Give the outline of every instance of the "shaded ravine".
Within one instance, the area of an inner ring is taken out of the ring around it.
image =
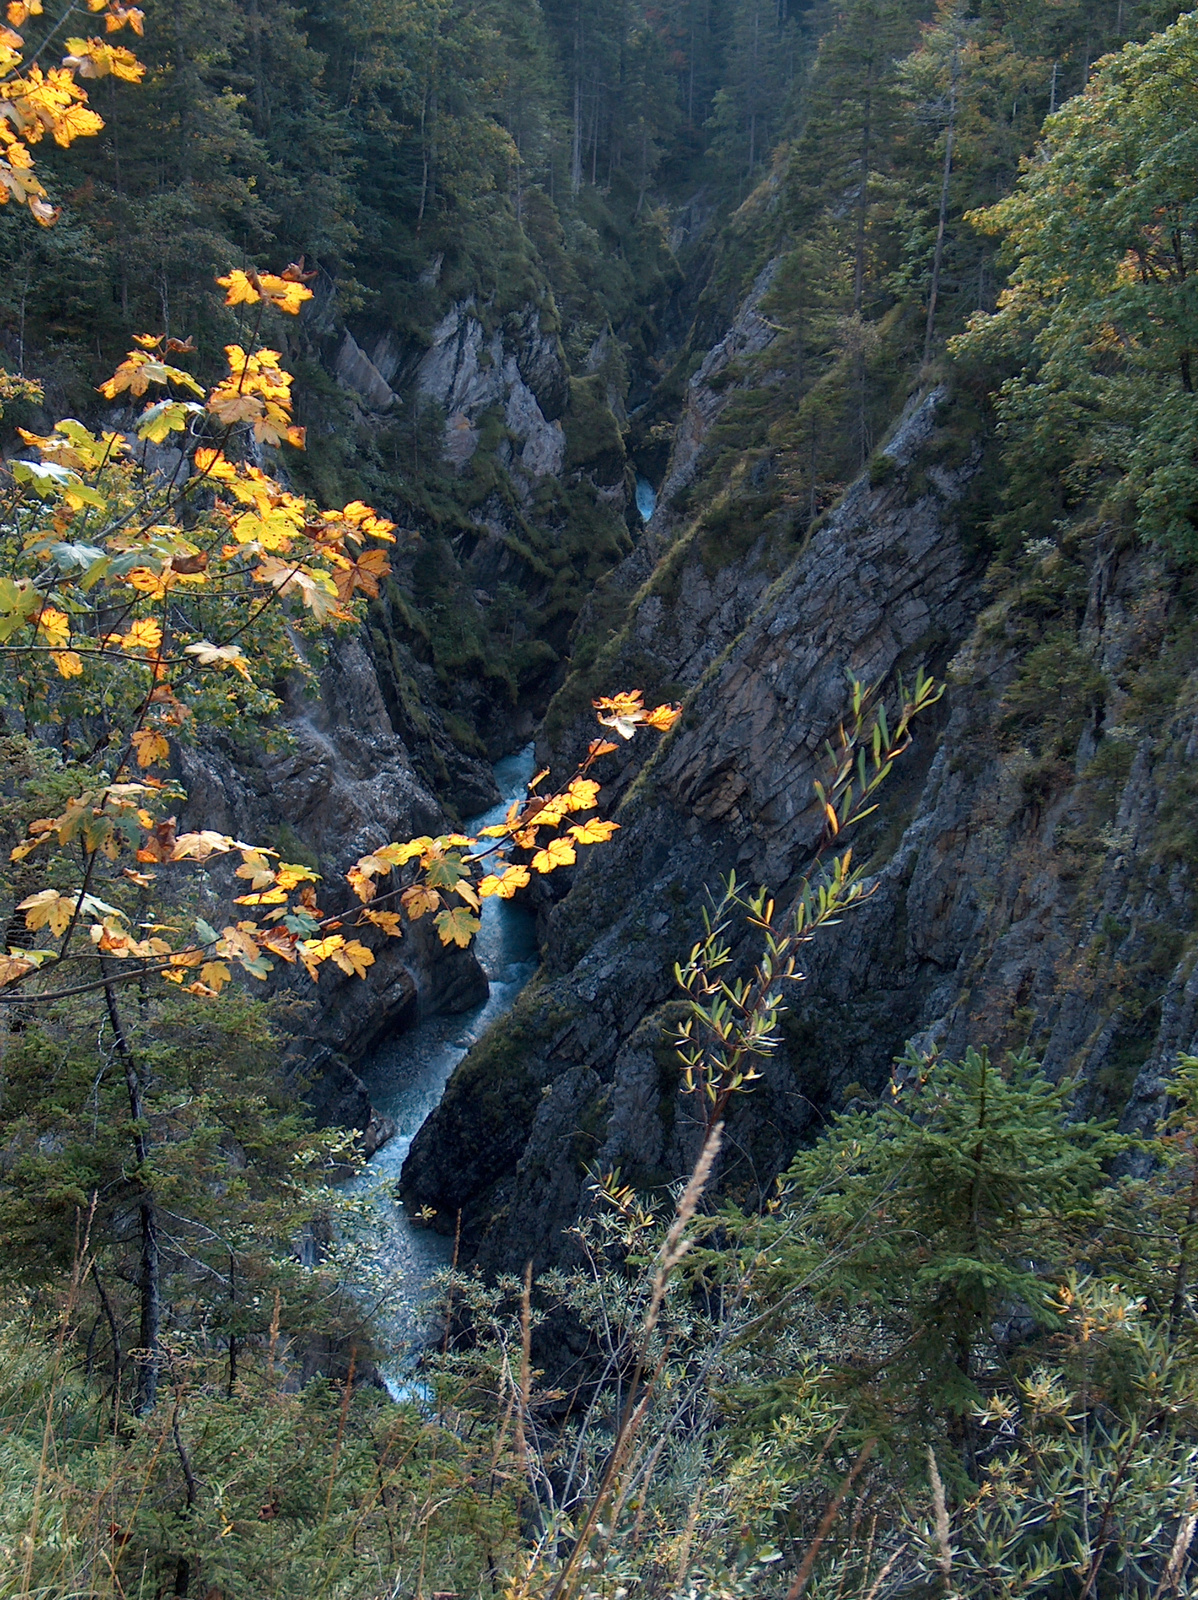
[[[440,1100],[449,1077],[466,1052],[498,1018],[508,1011],[536,969],[535,917],[512,902],[494,896],[482,901],[480,929],[473,948],[491,984],[488,999],[472,1012],[434,1016],[379,1047],[358,1069],[376,1112],[395,1121],[396,1135],[371,1158],[362,1174],[345,1187],[372,1212],[358,1290],[386,1352],[379,1368],[393,1391],[404,1385],[405,1353],[422,1334],[421,1291],[434,1272],[450,1260],[453,1241],[410,1220],[396,1197],[401,1169],[415,1135]],[[496,764],[493,772],[502,797],[497,805],[464,824],[470,834],[503,820],[512,802],[523,798],[534,769],[533,745]]]

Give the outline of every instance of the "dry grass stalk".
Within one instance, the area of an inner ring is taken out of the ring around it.
[[[928,1451],[929,1474],[932,1492],[934,1513],[934,1523],[938,1547],[937,1564],[945,1585],[946,1596],[952,1592],[952,1553],[949,1519],[945,1491],[934,1452],[929,1445]]]
[[[872,1437],[866,1441],[853,1464],[827,1508],[786,1596],[786,1600],[800,1600],[810,1579],[818,1554],[830,1531],[843,1503],[877,1446],[877,1437]]]
[[[904,1542],[890,1556],[874,1581],[865,1597],[865,1600],[875,1600],[880,1591],[885,1580],[900,1558],[908,1548],[908,1544]]]
[[[1184,1562],[1198,1524],[1198,1512],[1192,1512],[1180,1521],[1168,1561],[1152,1600],[1159,1600],[1166,1589],[1175,1592],[1178,1588]]]
[[[519,1393],[519,1402],[516,1409],[516,1422],[515,1441],[518,1470],[522,1476],[526,1476],[528,1465],[526,1427],[529,1415],[531,1394],[531,1294],[533,1265],[530,1259],[527,1263],[521,1299],[521,1363]]]
[[[648,1408],[665,1354],[641,1389],[649,1343],[658,1320],[671,1273],[686,1254],[690,1244],[684,1237],[685,1228],[693,1217],[711,1173],[722,1140],[723,1122],[711,1128],[676,1209],[676,1216],[659,1251],[650,1301],[641,1329],[639,1353],[623,1415],[602,1480],[581,1529],[548,1594],[548,1600],[557,1600],[564,1594],[579,1557],[589,1545],[596,1526],[610,1498],[636,1434]]]

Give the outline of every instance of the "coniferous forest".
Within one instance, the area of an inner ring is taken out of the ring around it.
[[[1159,1600],[1198,1593],[1198,398],[1198,14],[1150,0],[163,0],[9,0],[0,45],[0,1600],[484,1600],[1016,1600]]]

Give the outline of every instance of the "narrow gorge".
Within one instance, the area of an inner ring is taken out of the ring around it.
[[[264,0],[214,10],[194,0],[13,0],[0,44],[0,1573],[0,1600],[237,1600],[244,1595],[373,1600],[1169,1600],[1198,1582],[1198,398],[1198,14],[1155,0]]]

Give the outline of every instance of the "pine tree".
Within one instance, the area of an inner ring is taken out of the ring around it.
[[[713,148],[722,156],[740,193],[752,187],[769,161],[774,144],[783,126],[796,66],[798,45],[796,32],[776,0],[738,0],[731,13],[722,85],[715,97]]]
[[[960,1062],[904,1059],[890,1099],[873,1111],[841,1114],[812,1150],[800,1153],[786,1176],[786,1201],[777,1222],[779,1283],[806,1277],[820,1301],[868,1309],[877,1320],[859,1352],[846,1352],[845,1382],[859,1404],[894,1428],[919,1430],[945,1418],[958,1442],[966,1442],[965,1421],[1004,1362],[1001,1319],[1021,1315],[1042,1328],[1053,1323],[1055,1291],[1096,1216],[1095,1201],[1111,1139],[1101,1124],[1070,1120],[1070,1084],[1051,1084],[1026,1053],[1012,1055],[1000,1070],[983,1050],[970,1049]]]

